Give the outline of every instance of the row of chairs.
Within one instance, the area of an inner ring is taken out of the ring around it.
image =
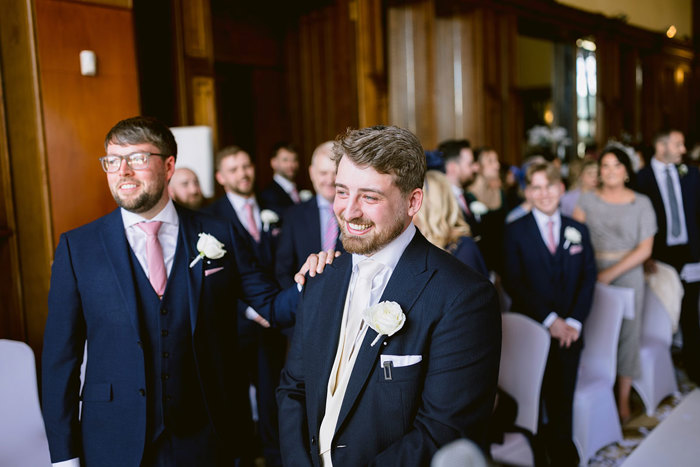
[[[634,298],[629,289],[597,284],[591,311],[584,324],[583,333],[585,344],[582,354],[574,397],[573,418],[574,442],[579,452],[581,465],[587,465],[590,458],[602,447],[622,440],[622,432],[617,412],[613,389],[615,383],[618,338],[625,308],[634,307]],[[551,339],[548,332],[537,322],[521,314],[506,312],[503,316],[503,337],[499,385],[518,401],[518,414],[515,424],[520,432],[506,434],[503,444],[491,445],[491,454],[494,460],[506,464],[520,466],[537,465],[542,454],[536,439],[539,417],[540,390]],[[659,403],[667,396],[678,392],[670,350],[672,338],[671,320],[656,296],[648,287],[644,299],[641,347],[641,377],[633,383],[645,406],[647,414],[652,415]]]

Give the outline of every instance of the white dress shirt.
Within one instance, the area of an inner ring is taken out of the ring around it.
[[[163,256],[168,277],[172,268],[177,241],[179,226],[179,219],[172,200],[169,200],[165,207],[152,219],[148,220],[137,214],[122,208],[120,210],[128,243],[138,260],[145,274],[148,278],[148,270],[146,248],[147,235],[143,230],[135,225],[142,222],[159,221],[163,222],[158,232],[158,238],[163,251]],[[80,462],[78,457],[64,461],[53,463],[51,467],[80,467]]]
[[[384,268],[374,276],[371,288],[369,306],[373,306],[377,304],[383,293],[403,252],[415,235],[416,229],[412,222],[402,233],[383,248],[371,256],[372,260],[382,264]],[[338,381],[335,392],[331,392],[331,380],[336,380],[332,370],[327,386],[326,411],[322,425],[331,422],[333,427],[337,421],[341,404],[359,351],[355,351]],[[340,332],[339,347],[336,352],[335,369],[341,352],[343,334],[345,330],[348,314],[349,303],[357,280],[359,263],[371,257],[361,255],[352,254],[352,272],[344,307]],[[324,431],[322,428],[319,433],[319,447],[323,467],[332,467],[331,450],[332,435],[329,439],[323,436]],[[362,327],[355,340],[354,345],[362,342],[369,326],[363,322]],[[328,409],[332,403],[334,410]],[[325,419],[330,416],[330,420]]]
[[[246,230],[249,231],[248,218],[245,208],[246,204],[251,203],[253,207],[253,214],[258,231],[258,232],[262,232],[262,225],[259,206],[254,196],[249,198],[244,197],[235,193],[227,192],[226,195],[232,206],[239,220]]]
[[[654,157],[651,160],[651,167],[655,176],[663,202],[666,220],[667,231],[666,242],[668,246],[681,245],[688,243],[688,237],[679,174],[674,164],[665,164]],[[671,231],[672,219],[668,191],[666,173],[667,167],[669,170],[678,206],[680,226],[680,235],[677,237],[673,237]]]
[[[545,245],[548,245],[549,230],[548,223],[551,220],[553,224],[553,230],[554,244],[558,246],[560,242],[561,218],[560,210],[557,210],[551,217],[533,207],[532,212]],[[559,315],[552,310],[542,323],[548,329],[559,316]],[[583,325],[576,319],[570,317],[565,319],[566,323],[575,329],[580,333]]]
[[[277,173],[273,175],[273,180],[278,183],[289,196],[293,199],[292,192],[296,190],[296,184],[288,179],[281,175]]]

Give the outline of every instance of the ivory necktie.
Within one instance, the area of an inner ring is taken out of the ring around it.
[[[244,208],[246,212],[247,230],[256,242],[260,243],[260,234],[253,212],[253,208],[252,201],[246,201]]]
[[[337,239],[338,235],[338,224],[331,205],[325,207],[326,211],[328,215],[324,231],[323,246],[323,250],[335,249]]]
[[[555,242],[554,235],[554,222],[550,219],[547,224],[548,230],[548,239],[547,237],[548,248],[551,254],[555,254],[557,246]]]
[[[149,280],[155,292],[162,298],[166,285],[167,277],[162,248],[158,238],[158,232],[163,222],[157,221],[145,222],[135,224],[147,234],[146,251]]]
[[[295,204],[301,203],[300,202],[301,200],[298,192],[296,188],[294,186],[289,194]]]
[[[372,282],[375,276],[384,268],[383,264],[370,259],[367,259],[357,264],[358,269],[357,278],[349,301],[347,313],[347,322],[342,340],[342,351],[337,370],[332,386],[332,392],[335,392],[339,380],[347,369],[347,365],[351,358],[355,349],[355,342],[362,328],[363,312],[369,305],[372,287]]]
[[[669,203],[671,218],[671,233],[673,237],[678,237],[681,232],[679,208],[672,177],[670,173],[669,167],[665,169],[666,175],[666,185]]]

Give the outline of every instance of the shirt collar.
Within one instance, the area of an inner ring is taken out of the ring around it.
[[[533,207],[532,212],[538,225],[546,225],[549,220],[553,221],[555,225],[560,225],[561,221],[561,216],[558,208],[553,215],[549,216],[544,213]]]
[[[667,164],[659,160],[655,157],[651,157],[651,166],[654,171],[654,172],[664,174],[666,169],[666,168],[670,168],[675,167],[675,165],[671,163]]]
[[[251,198],[246,198],[238,194],[230,192],[226,192],[226,195],[236,211],[242,211],[245,205],[252,201],[252,205],[255,207],[257,203],[254,196],[250,197]]]
[[[462,196],[464,195],[464,191],[459,187],[452,184],[450,184],[451,189],[454,196],[459,197],[461,194]]]
[[[176,226],[180,225],[178,215],[172,200],[169,199],[165,207],[153,218],[149,220],[136,213],[127,210],[123,208],[120,208],[122,218],[125,229],[142,222],[158,221]]]
[[[277,173],[273,175],[273,180],[279,184],[282,187],[285,192],[289,193],[296,189],[296,184],[288,179],[281,175]]]
[[[357,254],[352,254],[353,266],[353,270],[358,263],[369,258],[381,263],[393,271],[404,251],[415,235],[416,229],[412,221],[405,230],[388,244],[370,257]]]
[[[317,205],[320,211],[328,208],[330,207],[332,210],[333,204],[327,200],[322,196],[317,194],[316,197]]]

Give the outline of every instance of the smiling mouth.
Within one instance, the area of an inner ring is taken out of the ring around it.
[[[120,190],[131,190],[136,188],[138,186],[134,183],[123,183],[125,184],[121,184],[119,187]]]
[[[372,224],[362,224],[346,222],[347,229],[350,234],[357,235],[364,235],[372,228]]]

